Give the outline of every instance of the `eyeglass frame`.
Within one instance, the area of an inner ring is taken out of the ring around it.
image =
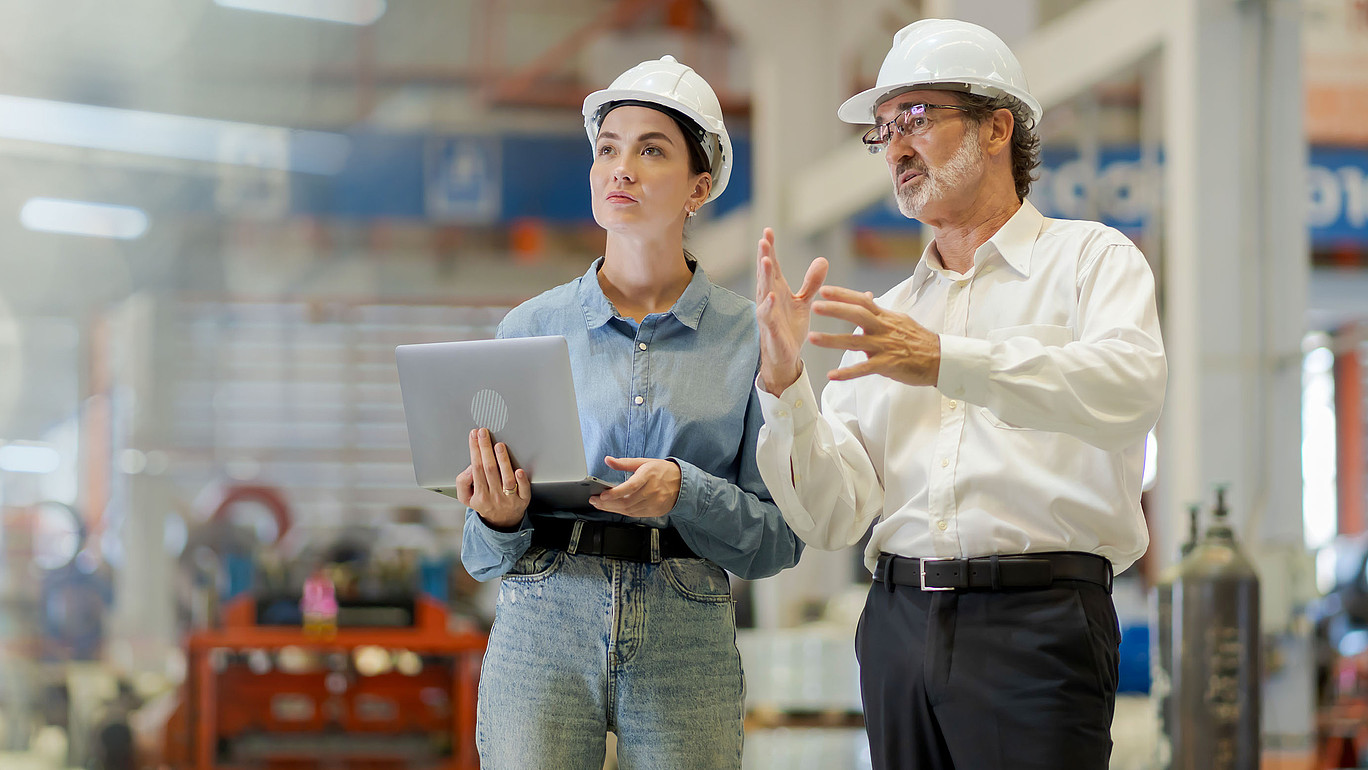
[[[965,112],[971,112],[975,110],[973,106],[942,104],[916,103],[900,111],[891,119],[885,123],[877,124],[862,136],[862,141],[872,155],[884,150],[892,140],[892,134],[896,133],[904,137],[910,134],[918,136],[923,135],[930,125],[919,132],[903,130],[896,124],[906,116],[913,115],[923,116],[928,109],[950,109]],[[887,138],[879,138],[884,134],[884,129],[888,129]]]

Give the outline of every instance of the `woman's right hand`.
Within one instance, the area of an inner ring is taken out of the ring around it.
[[[524,470],[514,468],[506,446],[503,442],[494,443],[490,433],[485,427],[470,431],[469,440],[471,464],[458,475],[456,487],[458,500],[477,512],[486,525],[496,529],[509,530],[519,527],[530,503],[530,479]]]

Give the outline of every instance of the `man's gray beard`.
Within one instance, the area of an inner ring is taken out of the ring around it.
[[[978,133],[966,122],[964,138],[953,156],[937,169],[927,165],[927,170],[920,183],[910,188],[905,186],[897,188],[896,195],[901,214],[909,218],[917,218],[927,205],[934,200],[940,200],[949,192],[961,186],[982,170],[982,153]]]

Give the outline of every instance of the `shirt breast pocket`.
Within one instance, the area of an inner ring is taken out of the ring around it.
[[[1061,347],[1075,340],[1071,327],[1051,324],[1028,324],[1000,328],[989,330],[986,336],[989,341],[996,343],[1024,337],[1038,341],[1045,347]],[[1032,429],[1014,425],[1001,419],[985,407],[977,407],[985,420],[996,428],[1019,431]]]

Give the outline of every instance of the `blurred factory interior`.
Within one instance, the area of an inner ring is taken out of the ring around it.
[[[668,53],[693,66],[717,88],[738,153],[729,192],[688,227],[689,247],[715,281],[752,296],[755,240],[764,226],[776,228],[790,274],[819,254],[832,262],[832,282],[878,294],[912,273],[926,234],[897,211],[882,162],[870,162],[854,128],[835,120],[838,103],[872,83],[892,33],[920,17],[962,18],[991,28],[1015,49],[1043,106],[1044,166],[1029,199],[1047,216],[1100,220],[1122,230],[1146,252],[1156,276],[1171,379],[1163,418],[1152,436],[1143,499],[1153,541],[1145,558],[1115,583],[1123,640],[1112,768],[1166,768],[1152,679],[1152,589],[1179,560],[1193,504],[1207,517],[1218,485],[1226,488],[1232,527],[1260,585],[1264,768],[1368,767],[1368,335],[1368,5],[1361,0],[105,0],[8,0],[0,5],[0,721],[0,768],[478,767],[473,745],[475,684],[497,586],[472,581],[458,561],[464,507],[415,485],[393,357],[396,344],[489,337],[509,307],[583,273],[604,245],[589,208],[582,99],[631,65]],[[746,768],[868,768],[851,638],[869,579],[858,551],[809,551],[795,570],[734,588],[747,685]],[[336,593],[337,612],[321,619],[299,609],[311,583]],[[813,349],[808,364],[824,372],[833,360]]]

